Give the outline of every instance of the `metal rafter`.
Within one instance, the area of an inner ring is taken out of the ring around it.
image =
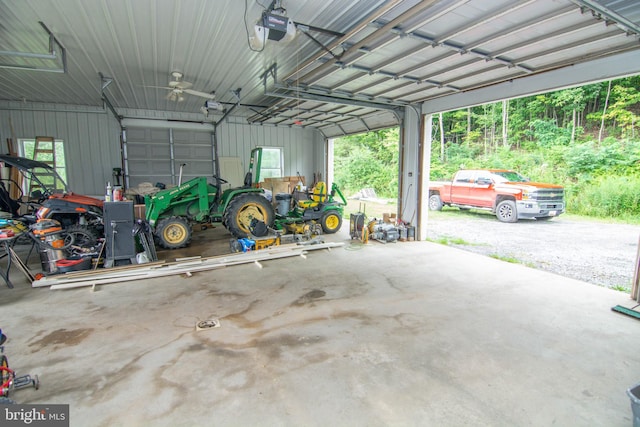
[[[483,52],[463,46],[456,46],[451,43],[442,41],[453,35],[463,32],[463,26],[452,32],[436,39],[417,32],[405,33],[401,35],[419,39],[431,46],[439,46],[445,48],[452,49],[452,53],[443,55],[437,59],[415,65],[398,73],[385,72],[380,66],[362,70],[360,76],[378,74],[386,75],[387,79],[406,79],[418,83],[427,82],[439,87],[448,87],[459,92],[460,89],[450,84],[459,79],[442,82],[429,80],[436,76],[477,61],[473,60],[461,65],[457,64],[435,73],[420,77],[408,76],[409,73],[421,68],[431,65],[456,53],[474,55],[486,61],[495,61],[509,68],[519,68],[528,74],[536,71],[524,65],[525,59],[511,60],[501,57],[506,53],[550,38],[562,36],[599,24],[595,22],[585,22],[561,29],[521,43],[507,47],[499,51],[488,53]],[[332,86],[338,88],[358,78],[353,76],[346,81],[342,81]],[[398,61],[407,56],[406,52],[384,63],[391,63]],[[373,96],[378,96],[398,89],[398,86],[393,88],[377,92]],[[549,13],[541,17],[545,19],[551,19],[553,14]],[[528,21],[522,28],[527,28],[532,25],[532,21]],[[563,14],[568,12],[568,7],[558,11]],[[502,8],[502,14],[508,13],[508,8]],[[353,91],[357,93],[367,88],[366,87]],[[385,23],[378,23],[381,28],[385,27]],[[531,2],[527,1],[519,6],[523,6]],[[542,52],[543,56],[553,52]],[[488,43],[486,37],[481,43]],[[490,20],[490,14],[485,17]],[[542,55],[538,53],[531,57]],[[418,51],[423,49],[413,49]],[[464,78],[469,77],[465,74]],[[395,29],[391,31],[399,31]]]
[[[564,27],[555,31],[541,35],[531,39],[505,47],[497,51],[492,52],[493,55],[500,56],[524,47],[557,37],[564,37],[572,33],[577,32],[598,24],[598,22],[588,21],[589,22],[579,23],[569,27]]]
[[[411,37],[419,40],[427,44],[404,52],[369,69],[364,70],[332,86],[333,90],[367,75],[382,74],[387,76],[386,80],[394,78],[407,78],[416,82],[416,78],[408,77],[409,73],[448,58],[456,54],[471,53],[477,55],[487,61],[491,60],[500,62],[509,67],[520,67],[527,72],[532,72],[529,68],[514,63],[497,55],[477,51],[473,47],[487,43],[492,40],[522,29],[528,28],[536,22],[532,20],[516,28],[510,28],[502,32],[483,39],[466,46],[455,46],[450,43],[444,43],[443,41],[455,34],[462,32],[462,27],[457,30],[437,39],[429,37],[416,31],[408,32],[395,28],[391,30],[401,37]],[[414,55],[430,47],[438,46],[451,49],[451,51],[427,62],[415,65],[396,74],[384,72],[383,68],[387,66],[400,61],[410,55]],[[538,18],[537,22],[549,20],[560,15],[575,11],[575,8],[565,8],[555,12],[549,13]],[[426,82],[438,73],[417,78],[421,82]],[[456,4],[433,16],[438,16],[451,10],[460,4]],[[386,24],[382,22],[373,22],[379,29]],[[354,92],[359,92],[374,84],[370,84],[359,88]],[[500,14],[508,13],[509,8],[504,8]],[[531,2],[527,1],[517,7],[521,7]],[[438,82],[429,82],[435,85],[443,85]],[[487,19],[492,18],[489,13]],[[453,86],[453,90],[459,90]]]
[[[551,48],[543,51],[537,52],[534,54],[519,58],[514,61],[519,62],[524,62],[568,50],[591,43],[598,42],[608,38],[618,37],[622,36],[619,31],[613,31],[605,34],[599,34],[586,39],[582,39],[562,46],[562,48]],[[581,62],[594,56],[586,55],[580,58]],[[569,62],[576,62],[578,61],[572,60]],[[601,55],[597,54],[596,57]],[[637,41],[635,44],[637,47]]]
[[[364,18],[342,37],[335,40],[327,46],[327,49],[331,50],[341,45],[349,40],[356,34],[364,29],[372,21],[384,15],[402,2],[402,0],[392,0],[383,6],[377,9],[366,17]],[[306,68],[314,63],[325,55],[324,50],[320,50],[317,54],[312,56],[304,62],[284,78],[284,81],[288,81],[293,79],[293,77],[301,73]],[[300,80],[297,76],[295,79]]]
[[[606,19],[614,22],[629,33],[632,33],[636,35],[640,35],[640,26],[622,16],[610,9],[593,0],[570,0],[574,3],[582,7],[587,8]]]
[[[429,23],[439,18],[456,9],[470,0],[459,0],[458,2],[450,4],[439,10],[429,10],[429,16],[415,16],[403,23],[404,29],[397,27],[392,28],[387,35],[382,35],[378,41],[371,45],[361,47],[357,53],[349,60],[343,60],[339,63],[344,67],[353,64],[365,56],[390,44],[398,39],[404,37],[408,34],[418,30],[418,28],[428,26]],[[372,26],[378,29],[386,25],[387,22],[382,23],[376,20],[371,23]]]
[[[438,0],[424,0],[401,14],[379,29],[364,38],[348,48],[342,55],[344,60],[358,51],[360,48],[365,46],[372,41],[377,39],[381,34],[385,34],[394,27],[399,24],[433,5]],[[298,79],[302,81],[313,80],[313,77],[333,66],[338,62],[336,59],[332,58],[326,62],[319,66],[311,70]]]
[[[516,5],[509,4],[497,10],[493,10],[486,13],[486,14],[475,19],[471,25],[465,25],[452,30],[441,36],[437,42],[439,44],[447,40],[453,39],[453,38],[470,30],[486,24],[498,18],[508,14],[520,8],[535,2],[537,0],[521,0]]]
[[[502,38],[513,35],[513,33],[519,32],[541,24],[558,18],[567,15],[575,13],[575,9],[572,5],[564,8],[553,11],[540,16],[537,16],[519,25],[507,28],[501,31],[489,34],[482,38],[464,46],[465,50],[473,50],[488,43],[493,42]]]

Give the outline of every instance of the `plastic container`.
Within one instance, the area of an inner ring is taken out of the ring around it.
[[[287,193],[277,193],[276,196],[276,201],[277,205],[276,209],[278,214],[283,216],[287,215],[290,209],[292,195]]]
[[[106,202],[110,202],[113,200],[113,196],[112,187],[110,182],[108,182],[106,187],[105,200]]]
[[[638,384],[627,390],[627,393],[631,400],[631,406],[633,414],[633,427],[640,427],[640,384]]]
[[[71,257],[73,258],[58,260],[56,261],[56,265],[58,272],[64,273],[69,272],[86,270],[90,268],[93,260],[89,257]]]
[[[113,189],[113,201],[122,201],[123,199],[123,191],[121,186],[115,186]]]

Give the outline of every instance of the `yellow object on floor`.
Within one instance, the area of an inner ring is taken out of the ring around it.
[[[274,246],[280,246],[280,235],[276,236],[271,236],[259,237],[251,236],[250,238],[255,241],[255,250],[259,250]]]

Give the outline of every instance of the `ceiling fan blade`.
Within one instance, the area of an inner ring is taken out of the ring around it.
[[[169,90],[173,90],[173,88],[169,87],[154,86],[150,86],[144,85],[141,87],[151,88],[164,89]]]
[[[215,98],[215,94],[198,91],[190,89],[185,89],[184,92],[193,95],[208,99],[213,99]]]

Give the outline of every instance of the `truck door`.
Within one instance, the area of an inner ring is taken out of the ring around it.
[[[474,184],[474,171],[464,170],[459,170],[456,174],[452,183],[451,188],[451,202],[455,204],[469,204],[470,200],[470,189]]]
[[[474,178],[474,182],[469,191],[469,196],[470,204],[480,207],[486,207],[491,208],[493,204],[493,200],[495,197],[494,185],[490,173],[486,171],[478,171]]]

